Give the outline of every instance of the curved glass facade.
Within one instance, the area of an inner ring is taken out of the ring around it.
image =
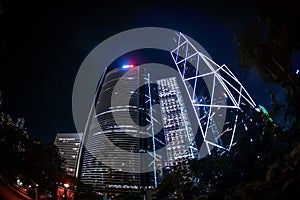
[[[105,192],[138,191],[141,189],[156,188],[161,179],[167,174],[170,168],[174,169],[186,165],[188,160],[197,157],[197,150],[193,140],[192,129],[179,87],[175,77],[157,80],[151,82],[149,73],[146,74],[147,69],[139,67],[129,69],[117,68],[107,71],[102,79],[95,97],[93,107],[87,123],[85,132],[83,138],[83,145],[81,149],[81,158],[78,175],[83,183],[93,191],[98,192]]]
[[[89,186],[94,191],[102,192],[111,189],[116,191],[125,189],[132,190],[140,189],[141,186],[153,186],[153,172],[145,173],[141,173],[142,168],[141,163],[141,153],[147,148],[152,148],[147,144],[150,143],[149,138],[140,138],[142,134],[147,135],[147,129],[142,128],[149,120],[149,110],[143,103],[145,94],[139,85],[144,85],[145,79],[144,73],[138,67],[128,70],[120,68],[113,69],[106,73],[104,77],[95,100],[95,108],[89,118],[83,141],[82,157],[79,176],[84,184]]]

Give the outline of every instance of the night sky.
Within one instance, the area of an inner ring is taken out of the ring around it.
[[[24,117],[26,121],[26,126],[30,133],[36,136],[45,142],[53,142],[57,132],[76,132],[72,114],[72,94],[73,86],[77,72],[82,62],[91,50],[104,40],[113,35],[126,30],[134,28],[152,26],[169,28],[183,32],[193,38],[205,48],[217,64],[226,64],[240,80],[257,103],[270,109],[270,99],[264,83],[254,70],[247,71],[240,66],[237,56],[237,45],[234,41],[235,35],[249,24],[254,17],[252,13],[250,1],[226,1],[228,4],[215,0],[210,1],[201,0],[196,3],[173,1],[169,3],[145,3],[141,4],[131,3],[120,3],[112,1],[107,5],[97,1],[54,1],[41,1],[37,3],[29,3],[25,1],[12,0],[1,2],[0,15],[0,89],[4,98],[2,109],[6,114],[10,114],[13,118]]]

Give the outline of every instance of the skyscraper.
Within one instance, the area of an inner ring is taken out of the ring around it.
[[[194,140],[194,136],[192,128],[186,108],[183,99],[182,95],[175,77],[171,77],[173,78],[169,78],[158,80],[157,82],[163,121],[164,131],[166,142],[167,152],[168,166],[171,167],[171,170],[175,170],[179,167],[187,166],[189,159],[193,159],[197,158],[197,151],[196,144]]]
[[[99,88],[97,92],[92,111],[89,117],[84,135],[81,154],[80,171],[78,171],[78,175],[83,183],[91,188],[95,191],[101,192],[111,190],[115,191],[130,190],[138,190],[142,187],[146,187],[155,186],[156,170],[148,171],[143,167],[152,161],[143,157],[149,149],[153,148],[153,141],[151,135],[151,129],[146,128],[152,120],[149,116],[149,110],[146,105],[148,95],[144,95],[149,91],[145,85],[146,77],[144,72],[138,67],[134,68],[130,67],[118,68],[111,69],[106,72],[99,84]]]
[[[161,70],[167,66],[152,62],[135,67],[131,65],[115,68],[107,67],[99,83],[95,93],[89,116],[85,127],[78,165],[76,174],[89,189],[96,192],[116,192],[141,189],[151,187],[156,187],[164,167],[170,167],[173,171],[187,166],[188,160],[206,156],[215,147],[228,151],[234,143],[234,134],[238,120],[238,115],[233,113],[244,104],[243,100],[254,106],[255,104],[240,83],[225,65],[219,66],[206,56],[200,52],[180,33],[177,48],[170,52],[177,69],[175,74],[170,70]],[[227,109],[233,109],[229,112],[234,114],[234,118],[228,117],[226,113]],[[160,112],[155,112],[154,103],[160,104]],[[161,130],[153,122],[162,122]],[[156,120],[155,114],[160,114],[162,120]],[[158,67],[155,73],[150,73],[154,66]],[[185,42],[181,43],[180,37],[184,38]],[[235,85],[230,84],[227,80],[233,81]],[[236,91],[236,96],[230,91]]]
[[[176,167],[186,166],[188,160],[198,157],[192,128],[180,89],[175,77],[149,81],[151,75],[147,68],[139,67],[128,66],[110,69],[106,71],[100,81],[84,134],[81,153],[81,159],[77,173],[83,183],[94,191],[101,193],[111,191],[118,192],[132,190],[138,191],[142,188],[156,188],[159,182],[168,170],[164,169],[171,167],[174,171]]]
[[[69,175],[74,176],[75,176],[76,166],[78,155],[79,150],[82,136],[82,133],[57,133],[54,144],[57,146],[62,157],[65,159],[65,163],[64,168]]]

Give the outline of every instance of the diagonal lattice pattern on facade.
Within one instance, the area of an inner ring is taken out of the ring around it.
[[[191,42],[181,32],[178,35],[177,47],[170,52],[187,91],[199,124],[199,128],[203,138],[203,144],[200,150],[210,154],[212,148],[216,147],[220,149],[229,150],[235,142],[235,133],[240,113],[244,111],[247,107],[255,107],[256,105],[252,98],[234,74],[229,69],[225,64],[221,65],[216,64],[213,60],[209,58],[197,50]]]

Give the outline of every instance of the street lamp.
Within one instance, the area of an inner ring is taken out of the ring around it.
[[[35,186],[36,186],[35,189],[36,199],[40,199],[39,198],[38,190],[39,184],[36,183]]]
[[[68,189],[70,185],[68,183],[64,183],[64,192],[63,199],[66,200],[67,200],[67,189]]]

